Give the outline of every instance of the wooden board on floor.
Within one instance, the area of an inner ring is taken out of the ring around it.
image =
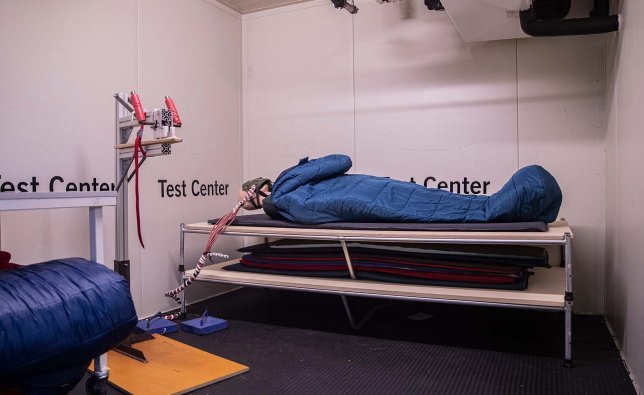
[[[143,352],[149,362],[143,363],[113,351],[108,352],[109,382],[123,390],[138,395],[152,394],[156,395],[165,394],[182,394],[212,384],[248,371],[248,367],[203,351],[166,337],[154,334],[155,339],[138,343],[133,346]]]

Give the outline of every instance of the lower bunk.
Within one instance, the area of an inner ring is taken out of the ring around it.
[[[548,310],[562,310],[564,306],[565,282],[565,269],[560,267],[544,268],[534,268],[534,273],[526,290],[509,290],[457,287],[388,283],[370,280],[339,278],[327,278],[270,274],[224,270],[228,266],[238,264],[238,259],[208,266],[202,269],[197,281],[302,291],[317,292],[342,295],[389,299],[402,299],[435,302],[490,305]],[[185,272],[185,277],[191,277],[193,270]]]

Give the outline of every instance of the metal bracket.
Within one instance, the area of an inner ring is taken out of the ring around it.
[[[135,112],[134,111],[130,104],[121,98],[118,93],[114,95],[115,99],[128,111],[131,113]]]
[[[154,337],[149,333],[145,331],[138,328],[135,328],[133,332],[122,342],[115,347],[114,351],[118,352],[124,355],[141,362],[147,363],[148,361],[143,352],[133,347],[134,344],[154,339]]]
[[[127,282],[130,283],[130,260],[115,260],[114,263],[114,270],[126,279]]]
[[[121,344],[117,345],[113,350],[119,353],[131,358],[140,362],[147,363],[148,361],[146,358],[144,353],[140,350],[136,349],[129,345],[121,343]]]

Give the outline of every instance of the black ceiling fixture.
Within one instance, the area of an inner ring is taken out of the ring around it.
[[[424,0],[424,3],[429,10],[432,11],[444,11],[445,9],[440,0]]]
[[[580,18],[564,19],[567,15],[571,6],[571,0],[533,0],[529,9],[520,11],[520,22],[523,32],[531,36],[562,36],[596,34],[617,31],[619,27],[619,15],[609,15],[609,0],[594,0],[594,8],[589,17],[585,18]]]
[[[353,4],[345,0],[331,0],[333,4],[336,9],[340,9],[344,8],[345,9],[351,14],[355,14],[357,13],[359,9]]]

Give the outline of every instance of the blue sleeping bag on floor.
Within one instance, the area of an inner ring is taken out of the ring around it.
[[[527,222],[532,221],[553,222],[557,217],[562,200],[562,193],[554,177],[540,166],[533,165],[519,169],[499,191],[490,196],[478,195],[462,195],[442,190],[424,187],[413,183],[368,175],[344,174],[353,166],[349,156],[335,154],[312,160],[304,159],[297,165],[282,172],[274,183],[271,195],[264,200],[264,211],[274,218],[282,217],[295,222],[311,224],[334,222],[427,222],[440,223]]]
[[[74,380],[78,381],[93,358],[105,352],[127,338],[137,322],[137,317],[127,282],[123,277],[102,265],[80,258],[69,258],[25,266],[16,270],[0,271],[0,382],[18,383],[24,385],[25,381],[33,380],[36,387],[41,386],[45,380],[54,387],[74,384]]]

